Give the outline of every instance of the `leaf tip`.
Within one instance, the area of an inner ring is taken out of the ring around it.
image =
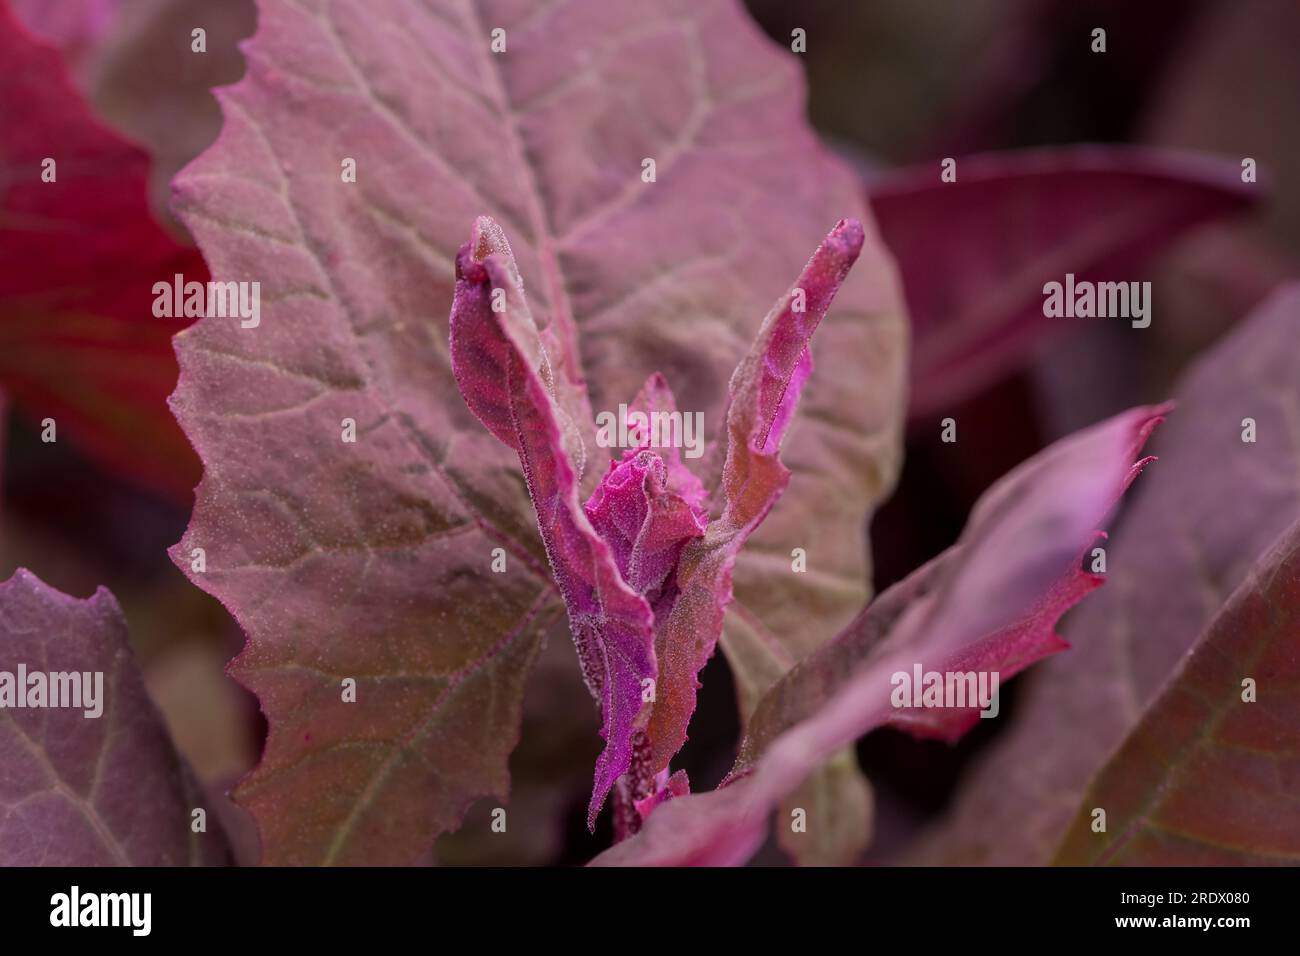
[[[481,261],[493,254],[502,254],[513,258],[510,245],[501,226],[489,215],[481,215],[476,218],[472,229],[470,243],[474,260]]]
[[[828,238],[832,238],[843,245],[856,258],[865,241],[865,228],[858,218],[848,217],[839,220]]]

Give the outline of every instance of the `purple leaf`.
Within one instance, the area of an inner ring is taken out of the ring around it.
[[[763,840],[771,811],[831,754],[873,729],[894,722],[915,733],[953,738],[969,727],[979,706],[931,711],[900,710],[892,698],[896,673],[911,674],[918,664],[925,672],[985,671],[1010,676],[1040,657],[1066,647],[1053,630],[1060,615],[1101,582],[1078,567],[1082,552],[1125,488],[1150,459],[1136,459],[1163,409],[1134,409],[1050,447],[1001,480],[977,504],[960,542],[870,604],[852,625],[792,670],[758,705],[734,772],[718,792],[672,800],[648,821],[640,834],[596,858],[597,864],[742,864]]]
[[[680,496],[693,507],[707,509],[707,492],[700,478],[683,464],[682,451],[675,443],[657,450],[667,466],[668,489]],[[667,382],[661,373],[655,372],[647,380],[629,406],[629,413],[638,412],[649,416],[655,413],[671,416],[679,411],[675,398]]]
[[[51,588],[24,569],[0,585],[0,760],[0,866],[128,866],[221,865],[230,859],[214,807],[206,807],[193,773],[175,751],[159,714],[149,698],[130,648],[121,609],[104,587],[87,600],[74,599]],[[18,694],[27,702],[38,672],[53,692],[54,674],[73,674],[73,684],[61,678],[62,687],[78,686],[79,707],[16,707]],[[192,811],[206,809],[206,832],[194,833]],[[28,681],[17,683],[21,667]]]
[[[955,183],[940,182],[938,164],[892,174],[870,186],[871,204],[886,242],[900,263],[914,330],[910,416],[934,415],[987,385],[1025,360],[1044,339],[1086,321],[1044,317],[1043,286],[1072,272],[1078,280],[1137,280],[1143,264],[1198,225],[1246,209],[1258,199],[1260,186],[1243,184],[1236,161],[1112,147],[1069,147],[961,158]]]
[[[695,707],[697,675],[712,654],[721,631],[725,609],[731,601],[733,564],[743,545],[787,487],[790,475],[778,456],[779,444],[810,369],[809,343],[864,244],[863,227],[855,220],[841,220],[818,248],[795,283],[770,311],[749,353],[731,377],[726,422],[727,444],[719,487],[712,495],[722,508],[718,519],[710,523],[704,537],[687,544],[675,575],[680,593],[665,620],[656,626],[656,652],[660,666],[657,694],[648,729],[653,751],[651,764],[655,774],[664,770],[685,741],[687,728]]]
[[[1295,652],[1300,626],[1300,525],[1299,521],[1283,533],[1234,592],[1121,745],[1090,784],[1054,862],[1066,865],[1097,864],[1156,866],[1294,865],[1300,861],[1300,815],[1295,812],[1295,774],[1300,758],[1300,656]],[[1103,832],[1093,830],[1096,807],[1107,813]]]
[[[1282,528],[1300,517],[1300,445],[1293,411],[1300,399],[1300,354],[1292,347],[1300,333],[1300,286],[1278,293],[1187,374],[1175,397],[1180,411],[1158,438],[1160,465],[1131,502],[1107,550],[1108,587],[1076,615],[1065,632],[1076,648],[1032,673],[1022,691],[1012,725],[971,770],[950,813],[928,835],[917,859],[960,864],[1047,864],[1089,781],[1123,739],[1188,649]],[[1244,418],[1255,419],[1258,441],[1242,442]]]
[[[1004,680],[1036,660],[1068,647],[1052,630],[1059,616],[1102,582],[1100,577],[1077,570],[1096,532],[1124,490],[1151,459],[1138,457],[1152,430],[1163,420],[1164,407],[1132,410],[1054,444],[1001,479],[978,500],[959,542],[867,606],[856,624],[801,662],[762,699],[752,719],[737,768],[743,771],[778,734],[809,716],[861,666],[900,647],[910,647],[925,671],[999,671]],[[891,710],[887,720],[916,734],[955,741],[978,720],[975,707],[964,710]]]
[[[652,810],[654,788],[668,782],[668,764],[686,738],[701,669],[713,652],[731,596],[731,574],[736,554],[785,489],[790,475],[778,458],[780,441],[811,367],[808,344],[863,246],[863,227],[855,220],[841,221],[822,242],[797,281],[769,313],[750,353],[733,374],[727,422],[728,443],[720,483],[721,516],[710,525],[704,509],[670,488],[670,468],[651,447],[651,434],[609,469],[583,510],[578,507],[576,458],[582,460],[580,433],[566,451],[559,409],[550,389],[551,365],[526,304],[521,277],[500,228],[481,218],[457,259],[457,288],[449,326],[453,372],[469,406],[486,427],[519,455],[550,563],[565,602],[584,675],[602,710],[607,747],[599,760],[588,818],[590,828],[616,779],[629,773],[625,802]],[[633,405],[663,412],[676,406],[665,383],[652,377]],[[703,498],[698,482],[682,467],[679,455],[671,455],[674,484],[697,502]],[[620,811],[620,829],[633,832],[638,821]]]
[[[258,695],[270,725],[264,760],[236,794],[258,819],[269,863],[409,863],[484,794],[505,798],[507,757],[518,736],[519,698],[544,625],[559,605],[516,454],[485,432],[456,391],[442,325],[453,295],[454,261],[468,224],[486,213],[508,230],[551,372],[554,401],[586,444],[585,494],[605,471],[579,405],[610,411],[662,370],[685,410],[702,414],[711,435],[722,420],[723,382],[752,339],[758,318],[835,219],[863,208],[852,174],[823,150],[806,124],[798,60],[777,50],[745,19],[740,4],[577,0],[541,12],[395,4],[381,10],[357,0],[318,5],[262,0],[243,81],[217,92],[225,120],[219,140],[176,178],[176,205],[218,281],[261,281],[262,315],[257,329],[205,318],[176,342],[183,373],[172,406],[207,468],[192,522],[173,559],[238,618],[250,642],[231,670]],[[781,553],[817,537],[823,575],[792,575],[760,557],[737,564],[737,594],[769,625],[801,642],[832,633],[861,606],[866,578],[862,540],[828,531],[858,526],[896,472],[906,327],[889,258],[869,229],[864,259],[823,324],[819,373],[783,446],[791,491],[753,543]],[[508,53],[492,54],[490,31],[507,30]],[[356,703],[340,702],[340,681],[357,679]],[[357,422],[357,443],[339,441],[343,418]],[[645,157],[657,159],[657,181],[640,179]],[[343,159],[357,161],[356,183],[341,180]],[[490,571],[495,548],[508,558],[504,574]],[[206,549],[206,572],[191,567],[197,547]]]
[[[675,573],[682,550],[690,539],[704,535],[708,514],[669,488],[669,465],[653,451],[628,451],[622,462],[610,462],[610,469],[584,507],[591,524],[613,550],[616,566],[629,587],[655,605],[666,586],[676,589]]]
[[[578,501],[578,470],[565,447],[561,412],[543,377],[554,375],[525,302],[517,266],[496,225],[489,220],[477,221],[473,238],[458,253],[456,291],[450,318],[450,343],[453,373],[472,410],[490,431],[518,453],[548,558],[566,606],[585,681],[599,703],[604,723],[601,733],[607,744],[598,760],[588,819],[591,828],[606,797],[632,760],[632,736],[643,708],[643,682],[656,679],[653,614],[643,592],[625,582],[608,543],[594,527]],[[640,540],[629,545],[628,563],[646,557]],[[598,496],[621,494],[602,485]],[[663,530],[648,512],[642,520]],[[636,471],[635,458],[625,470]],[[642,470],[647,484],[653,473]]]

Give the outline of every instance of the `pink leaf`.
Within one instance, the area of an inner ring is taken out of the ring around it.
[[[522,279],[500,228],[482,218],[457,258],[458,284],[450,322],[453,371],[469,406],[492,433],[518,452],[550,562],[565,601],[587,684],[601,703],[607,747],[600,759],[588,820],[590,828],[613,783],[631,769],[624,802],[653,809],[652,788],[682,743],[694,707],[698,673],[714,650],[731,592],[731,572],[737,552],[783,491],[790,475],[777,458],[780,440],[811,366],[808,343],[861,250],[865,233],[857,220],[841,221],[819,246],[797,282],[768,315],[750,354],[732,375],[727,448],[721,479],[722,515],[707,532],[704,510],[669,489],[669,467],[649,446],[629,451],[603,478],[582,514],[578,509],[576,469],[562,441],[559,410],[549,387],[551,365],[524,299]],[[675,404],[665,384],[652,377],[636,402],[663,413]],[[678,470],[677,481],[693,497],[701,497],[690,473]],[[656,655],[674,665],[657,674]]]
[[[584,678],[601,708],[606,747],[598,759],[588,818],[590,827],[617,779],[627,770],[632,758],[632,736],[642,710],[643,682],[656,678],[652,612],[643,595],[625,583],[608,545],[579,506],[576,468],[564,446],[560,411],[542,376],[551,370],[525,302],[518,270],[505,242],[482,243],[479,237],[500,233],[493,222],[479,220],[474,237],[458,254],[456,291],[449,322],[453,373],[469,404],[490,431],[516,451],[538,518],[538,528],[566,607]],[[635,541],[629,548],[628,560],[655,558],[665,544]]]
[[[115,598],[103,587],[87,600],[74,599],[51,588],[24,569],[0,586],[0,762],[0,866],[147,866],[214,865],[229,863],[229,852],[212,806],[207,807],[207,832],[193,832],[193,810],[205,807],[201,791],[191,771],[175,751],[159,713],[149,699],[129,645],[125,622]],[[16,706],[15,693],[28,700],[33,674],[40,672],[53,692],[53,674],[70,674],[80,699],[80,706],[30,709]],[[86,691],[97,700],[88,717]],[[19,668],[24,668],[28,679],[18,684]]]
[[[732,375],[726,424],[727,444],[720,485],[713,498],[720,502],[721,516],[710,524],[704,537],[686,545],[676,574],[680,594],[666,618],[656,629],[655,645],[660,674],[648,731],[653,748],[652,769],[657,773],[664,770],[685,741],[687,726],[694,711],[699,672],[712,654],[721,631],[724,613],[732,598],[732,571],[739,551],[785,489],[791,475],[778,458],[779,443],[810,368],[809,343],[864,244],[863,226],[855,220],[841,220],[817,249],[797,280],[768,314],[751,349]]]
[[[1064,629],[1076,650],[1044,663],[1023,686],[1011,724],[969,770],[950,810],[926,835],[915,859],[926,862],[965,865],[1047,865],[1093,777],[1120,745],[1212,619],[1284,527],[1300,518],[1300,436],[1293,427],[1300,389],[1300,284],[1278,291],[1192,368],[1174,392],[1179,411],[1157,437],[1161,463],[1138,487],[1107,547],[1109,586],[1081,608]],[[1259,441],[1242,442],[1244,418],[1254,420]]]
[[[970,726],[972,707],[929,713],[899,709],[892,698],[895,675],[921,669],[942,672],[981,668],[1012,674],[1038,658],[1065,647],[1053,631],[1059,615],[1100,582],[1079,570],[1080,554],[1128,484],[1149,459],[1135,459],[1163,409],[1134,409],[1055,445],[1009,474],[980,499],[958,544],[871,603],[851,626],[798,665],[765,696],[754,713],[735,771],[718,792],[674,800],[657,811],[638,835],[596,858],[597,864],[742,864],[762,842],[772,810],[831,754],[874,728],[897,721],[906,729],[951,738]]]
[[[675,572],[682,550],[690,539],[700,537],[707,526],[707,515],[669,487],[668,465],[654,451],[628,451],[622,462],[610,462],[610,469],[584,507],[585,513],[601,537],[611,546],[619,572],[632,590],[646,597],[653,608],[665,587],[676,590]]]
[[[656,449],[666,464],[669,490],[680,496],[694,508],[705,508],[707,501],[707,491],[699,477],[682,462],[682,449],[676,443],[670,443],[666,448]],[[663,375],[656,371],[647,380],[629,406],[629,413],[639,412],[648,416],[657,413],[671,416],[678,413],[675,397]]]

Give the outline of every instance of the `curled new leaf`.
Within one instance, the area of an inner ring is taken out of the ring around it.
[[[791,671],[759,703],[733,774],[716,793],[672,800],[649,821],[641,833],[597,858],[599,864],[735,864],[744,862],[763,840],[768,819],[776,805],[834,752],[873,729],[892,722],[914,732],[955,739],[975,722],[980,704],[923,709],[900,705],[893,693],[897,675],[923,671],[1012,675],[1037,659],[1067,647],[1054,632],[1058,617],[1101,582],[1079,568],[1082,552],[1123,491],[1150,459],[1137,456],[1164,409],[1139,407],[1056,444],[1005,477],[979,500],[960,542],[869,605],[852,625]]]
[[[811,367],[810,340],[861,250],[864,238],[862,225],[854,219],[839,222],[806,265],[799,278],[769,313],[748,355],[740,362],[730,382],[726,423],[727,443],[720,485],[713,498],[721,501],[721,514],[702,539],[686,546],[676,575],[682,593],[655,636],[661,674],[659,693],[650,721],[654,771],[663,771],[686,739],[687,726],[694,711],[697,676],[716,646],[726,606],[732,598],[732,571],[740,549],[783,492],[791,476],[776,452]]]
[[[731,574],[738,551],[784,490],[790,474],[777,458],[780,440],[811,368],[809,341],[863,246],[863,227],[855,220],[840,221],[817,249],[797,281],[767,315],[751,351],[731,377],[726,452],[715,500],[721,501],[721,516],[709,524],[702,504],[707,492],[679,458],[680,431],[667,436],[668,461],[650,449],[649,439],[610,467],[584,508],[578,506],[577,478],[583,459],[580,428],[571,429],[572,443],[565,445],[547,350],[525,301],[521,276],[500,228],[483,218],[457,258],[457,289],[450,322],[453,371],[468,405],[491,432],[518,453],[550,562],[565,602],[584,675],[602,710],[606,748],[598,762],[588,821],[590,827],[617,778],[633,770],[625,796],[646,814],[662,800],[656,797],[668,783],[668,763],[683,743],[694,706],[698,674],[714,650],[731,595]],[[679,417],[666,381],[653,375],[634,402],[634,409]]]
[[[632,758],[632,739],[642,707],[643,681],[655,679],[653,616],[646,599],[624,582],[608,543],[595,530],[578,502],[578,470],[564,446],[558,406],[542,375],[549,363],[525,303],[522,284],[508,245],[484,243],[479,237],[497,232],[495,224],[480,219],[474,237],[458,254],[456,291],[450,322],[453,373],[470,407],[491,432],[516,451],[538,516],[538,525],[555,578],[566,605],[585,681],[601,707],[606,747],[598,760],[589,814],[590,826],[616,780],[627,770]]]

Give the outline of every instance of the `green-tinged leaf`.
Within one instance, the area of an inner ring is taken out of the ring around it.
[[[1300,525],[1297,521],[1259,562],[1217,615],[1147,711],[1092,782],[1056,856],[1056,864],[1088,864],[1210,866],[1300,864],[1300,813],[1296,813],[1300,756]],[[1094,828],[1098,810],[1104,811],[1104,830]]]
[[[1178,411],[1152,445],[1161,462],[1139,489],[1105,549],[1108,585],[1069,622],[1064,634],[1074,647],[1031,674],[1007,730],[962,781],[952,809],[927,835],[914,859],[929,863],[1039,865],[1048,863],[1093,776],[1124,739],[1189,648],[1283,528],[1300,516],[1300,327],[1300,287],[1293,285],[1275,294],[1191,370],[1175,394]]]

